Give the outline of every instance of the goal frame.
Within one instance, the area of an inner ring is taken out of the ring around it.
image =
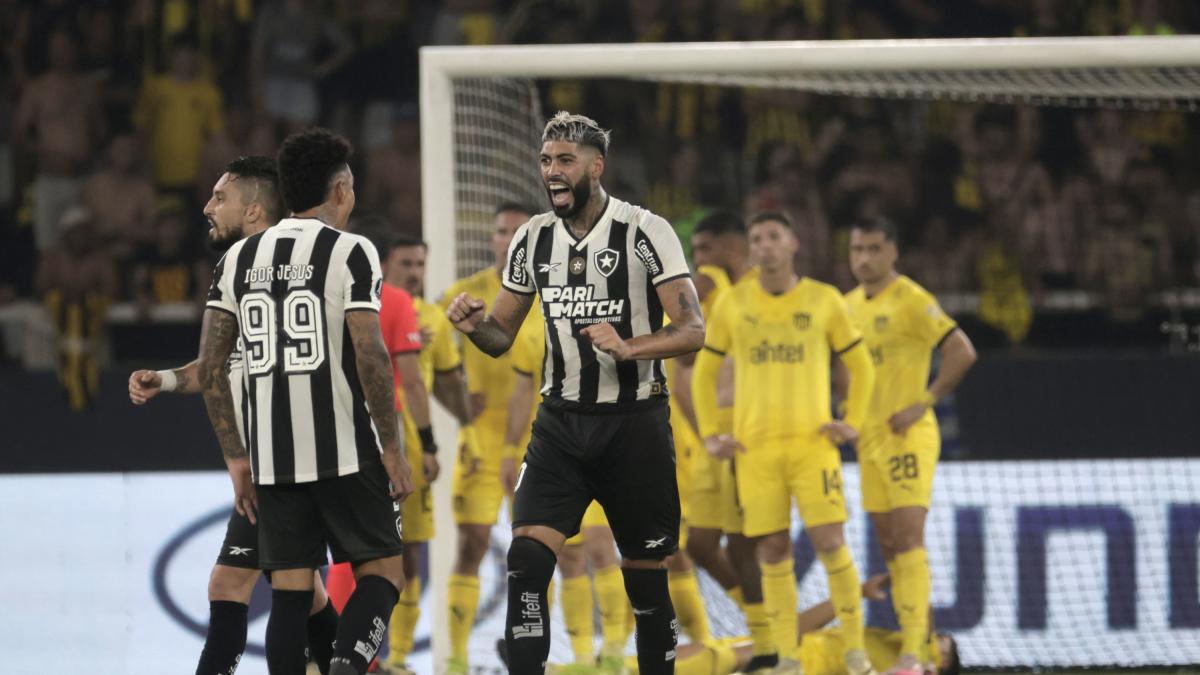
[[[663,44],[599,44],[465,47],[424,47],[420,49],[421,212],[429,246],[427,266],[427,292],[434,298],[455,281],[457,259],[454,124],[455,110],[453,81],[457,78],[598,78],[699,80],[709,76],[814,73],[960,71],[1179,67],[1200,65],[1200,36],[1123,36],[1115,37],[1013,38],[675,43]],[[451,515],[451,478],[454,453],[445,452],[443,478],[434,484],[434,503],[438,518],[438,534],[430,544],[430,583],[432,595],[433,656],[435,672],[442,672],[448,655],[446,585],[454,560],[456,536]],[[454,419],[435,406],[440,448],[456,448]]]

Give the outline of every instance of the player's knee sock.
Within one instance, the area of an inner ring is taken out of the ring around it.
[[[284,590],[274,589],[272,593],[272,605],[266,631],[266,654],[269,671],[273,673],[303,673],[306,667],[306,654],[305,650],[307,638],[306,624],[312,601],[313,591]]]
[[[603,640],[603,650],[605,654],[622,653],[628,637],[626,626],[626,617],[628,601],[619,567],[614,565],[594,572],[593,581],[601,617],[601,628]]]
[[[564,580],[562,584],[562,607],[565,625],[570,639],[576,663],[592,665],[595,657],[594,648],[594,625],[593,621],[594,603],[590,578],[586,574]]]
[[[744,613],[745,600],[740,586],[735,586],[725,591],[727,597]]]
[[[366,672],[387,634],[387,622],[399,597],[396,587],[386,578],[376,575],[367,575],[358,579],[356,588],[344,607],[339,623],[331,666],[331,675],[354,674],[361,675]]]
[[[713,642],[704,645],[704,649],[677,660],[675,666],[675,675],[711,675],[719,673],[733,673],[736,667],[737,655],[733,648],[725,643]]]
[[[777,653],[778,649],[775,643],[772,631],[772,625],[768,617],[766,608],[763,602],[746,603],[743,610],[746,618],[748,628],[752,642],[752,655],[761,656]]]
[[[210,601],[210,618],[205,642],[196,671],[196,675],[232,675],[236,668],[244,651],[247,638],[247,620],[248,605],[232,601]]]
[[[678,626],[668,586],[667,571],[663,569],[636,569],[622,568],[626,588],[636,621],[636,642],[640,675],[668,675],[674,672],[675,654],[678,636]]]
[[[480,584],[478,577],[454,574],[450,578],[448,592],[449,614],[449,633],[452,658],[465,661],[467,657],[467,649],[470,633],[474,623],[479,602]]]
[[[339,616],[333,606],[332,601],[328,601],[321,610],[309,616],[307,623],[307,633],[309,652],[314,662],[322,675],[327,675],[333,652],[333,645],[336,638]]]
[[[893,582],[893,590],[901,583],[904,588],[902,597],[893,599],[902,638],[901,654],[909,654],[921,658],[927,639],[931,584],[931,578],[926,549],[922,547],[909,550],[895,556],[895,563],[897,577]]]
[[[798,644],[797,601],[798,602],[793,558],[789,557],[782,561],[774,563],[762,563],[762,588],[767,620],[770,625],[771,634],[780,658],[793,658]]]
[[[419,576],[415,575],[411,578],[407,579],[407,583],[393,611],[389,627],[389,653],[388,662],[397,665],[404,664],[413,647],[415,628],[420,616],[421,581]]]
[[[701,595],[697,578],[694,571],[689,570],[682,572],[672,572],[668,575],[670,596],[682,629],[687,635],[691,642],[700,643],[708,641],[711,637],[705,606]]]
[[[818,552],[818,557],[825,568],[827,573],[830,596],[842,629],[844,644],[847,651],[864,649],[862,602],[861,587],[858,573],[848,547],[844,545],[833,552]]]
[[[513,675],[540,675],[544,672],[550,644],[549,608],[547,602],[547,591],[556,563],[556,555],[541,542],[528,537],[519,536],[514,538],[508,552],[508,600],[505,637],[509,661],[509,672]]]

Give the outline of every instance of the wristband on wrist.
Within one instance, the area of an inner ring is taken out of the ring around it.
[[[172,392],[176,390],[178,384],[178,380],[173,370],[160,370],[155,373],[160,376],[161,380],[160,390],[164,392]]]
[[[418,433],[422,448],[422,452],[426,454],[436,454],[437,450],[436,442],[434,438],[432,430],[430,426],[418,428]]]
[[[503,446],[502,451],[502,457],[515,459],[521,455],[521,450],[518,445],[505,443]]]

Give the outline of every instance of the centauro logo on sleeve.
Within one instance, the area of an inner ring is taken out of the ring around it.
[[[522,247],[513,252],[509,268],[509,280],[513,283],[523,285],[527,283],[525,266],[526,258],[526,249]]]
[[[598,299],[594,297],[595,287],[591,285],[583,286],[547,286],[541,290],[544,312],[547,319],[571,319],[572,323],[578,325],[617,321],[621,319],[625,306],[625,299]]]

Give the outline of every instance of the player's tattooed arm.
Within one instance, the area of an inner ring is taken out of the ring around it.
[[[243,459],[247,454],[240,437],[226,365],[229,357],[236,345],[238,326],[235,317],[224,311],[208,309],[204,312],[197,371],[201,390],[212,426],[227,460]]]
[[[670,323],[652,334],[633,338],[628,342],[633,348],[633,358],[640,359],[668,358],[696,352],[704,345],[705,325],[695,287],[690,276],[662,283],[657,289],[658,296],[666,313],[670,319]]]
[[[492,357],[502,356],[510,347],[536,297],[535,295],[516,294],[502,288],[490,313],[483,317],[484,303],[465,294],[460,295],[452,301],[447,310],[447,316],[457,329],[464,334],[482,351]]]
[[[380,442],[385,452],[403,450],[395,408],[395,393],[391,361],[381,335],[378,314],[371,311],[351,311],[344,314],[355,352],[357,371],[370,414],[377,430]]]

